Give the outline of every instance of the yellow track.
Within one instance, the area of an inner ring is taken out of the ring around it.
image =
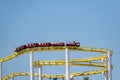
[[[107,54],[108,50],[111,55],[112,53],[112,51],[107,49],[101,48],[87,47],[67,47],[68,48],[71,50],[69,51],[78,51],[93,52],[97,52],[105,54],[102,56],[94,57],[83,59],[71,59],[70,61],[70,65],[73,66],[85,66],[100,67],[101,69],[102,70],[90,71],[86,72],[82,72],[74,73],[70,74],[71,77],[80,76],[90,75],[103,73],[106,72],[107,72],[107,65],[105,63],[99,62],[95,62],[93,61],[104,60],[108,58],[106,54]],[[49,51],[64,51],[66,47],[36,47],[37,48],[31,48],[25,49],[19,52],[16,52],[11,55],[4,58],[1,58],[0,61],[2,63],[8,61],[17,57],[24,54],[32,52],[36,52]],[[34,61],[34,66],[54,66],[52,65],[61,66],[65,66],[66,63],[65,60],[53,60],[51,61]],[[5,78],[4,76],[2,80],[7,80],[16,76],[30,76],[30,73],[22,72],[18,72],[11,74],[6,76]],[[46,78],[63,78],[66,76],[64,75],[45,75],[44,73],[43,77]],[[38,75],[39,74],[35,74],[36,78]]]
[[[93,71],[81,72],[72,73],[71,76],[71,77],[82,76],[90,75],[97,74],[102,74],[103,72],[107,72],[107,70],[97,70]],[[13,78],[17,76],[30,76],[30,73],[28,72],[18,72],[11,74],[3,78],[5,79],[2,80],[7,80],[11,78]],[[51,75],[45,74],[41,76],[44,78],[65,78],[65,75],[60,74],[56,75]],[[37,77],[40,75],[36,73],[35,72],[34,76]]]
[[[93,57],[91,60],[90,58],[86,58],[86,59],[72,59],[72,60],[70,60],[70,62],[69,62],[71,66],[93,66],[93,67],[103,67],[103,68],[107,68],[107,65],[101,62],[91,62],[96,59],[96,60],[102,60],[102,59],[106,59],[107,58],[107,56]],[[34,61],[34,66],[65,66],[66,64],[65,60],[51,60],[51,61],[49,60],[47,61],[47,60],[46,61]],[[92,59],[94,59],[92,60]]]

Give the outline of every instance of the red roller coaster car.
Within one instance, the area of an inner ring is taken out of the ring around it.
[[[75,46],[79,47],[80,46],[80,42],[76,42],[74,41],[72,42],[68,42],[67,41],[66,46]]]
[[[80,42],[76,42],[74,41],[72,42],[67,42],[66,45],[65,44],[64,42],[49,42],[35,43],[30,43],[26,45],[22,45],[14,49],[14,52],[18,52],[24,49],[28,48],[41,47],[49,47],[54,46],[52,47],[56,46],[76,46],[79,47],[80,46]]]
[[[49,46],[65,46],[64,42],[53,42],[49,44],[51,45]]]

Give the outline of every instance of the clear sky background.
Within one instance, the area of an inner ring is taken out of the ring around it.
[[[81,44],[81,46],[91,46],[101,48],[107,48],[112,50],[113,51],[112,62],[114,66],[113,73],[113,80],[119,80],[120,74],[120,21],[120,1],[118,0],[0,0],[0,45],[1,43],[0,50],[0,58],[5,57],[13,53],[13,49],[18,46],[24,44],[32,42],[53,41],[79,41]],[[3,76],[4,76],[13,72],[16,72],[21,71],[19,72],[29,71],[29,54],[26,54],[7,62],[3,64]],[[36,54],[36,55],[38,59],[36,60],[43,59],[59,59],[64,58],[63,54],[57,53],[59,54],[53,54],[51,51],[51,54],[47,53],[43,54]],[[57,67],[53,66],[55,67],[46,67],[44,68],[44,72],[53,74],[60,73],[64,73],[64,67]],[[104,76],[100,74],[101,75],[98,75],[90,76],[90,80],[104,80]],[[19,80],[29,80],[29,77],[17,77],[14,79]],[[76,69],[78,68],[72,68],[72,70],[81,71],[79,70],[83,68]],[[80,78],[75,78],[75,80],[82,80],[81,76]],[[81,56],[84,54],[78,54]],[[75,57],[75,55],[72,56]],[[65,52],[60,52],[63,53]]]

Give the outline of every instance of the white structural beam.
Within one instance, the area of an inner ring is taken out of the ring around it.
[[[14,80],[14,76],[13,78],[10,79],[13,80]]]
[[[104,72],[101,74],[105,76],[105,80],[108,80],[108,72]]]
[[[105,80],[108,80],[108,72],[104,72],[102,73],[105,77]],[[108,67],[108,59],[106,59],[104,60],[101,61],[104,62]]]
[[[34,54],[33,52],[30,52],[30,80],[34,80],[34,67],[33,66]]]
[[[0,80],[2,80],[2,62],[0,62]]]
[[[107,54],[108,58],[108,80],[112,80],[112,68],[111,55],[109,50]]]
[[[39,80],[43,80],[42,73],[42,66],[41,66],[37,69],[39,69]]]
[[[74,80],[74,78],[70,78],[70,80]]]
[[[108,73],[106,71],[105,76],[105,80],[108,80]]]
[[[65,49],[66,59],[66,80],[70,80],[70,69],[69,58],[69,54],[70,52],[68,48]]]

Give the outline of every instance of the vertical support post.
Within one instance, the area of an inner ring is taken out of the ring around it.
[[[34,67],[33,66],[34,54],[33,52],[30,52],[30,80],[34,80]]]
[[[0,80],[2,80],[2,62],[0,62]]]
[[[106,72],[105,74],[104,72],[105,78],[105,80],[108,80],[108,72]]]
[[[66,80],[70,80],[70,69],[69,58],[69,54],[70,52],[68,48],[65,49],[66,59]]]
[[[37,69],[39,69],[39,80],[43,80],[42,73],[42,66],[41,66]]]
[[[10,80],[14,80],[14,76],[13,78]]]
[[[84,77],[84,80],[89,80],[89,77],[85,76],[87,77]]]
[[[112,70],[111,65],[112,67],[111,56],[110,52],[109,50],[107,54],[108,58],[108,80],[112,80]]]
[[[105,80],[108,80],[108,72],[103,72],[101,73],[105,76]],[[105,66],[108,66],[108,59],[103,60],[101,61],[103,62],[107,65]],[[107,56],[107,55],[106,54],[106,56]]]
[[[70,78],[70,80],[74,80],[74,78]]]

